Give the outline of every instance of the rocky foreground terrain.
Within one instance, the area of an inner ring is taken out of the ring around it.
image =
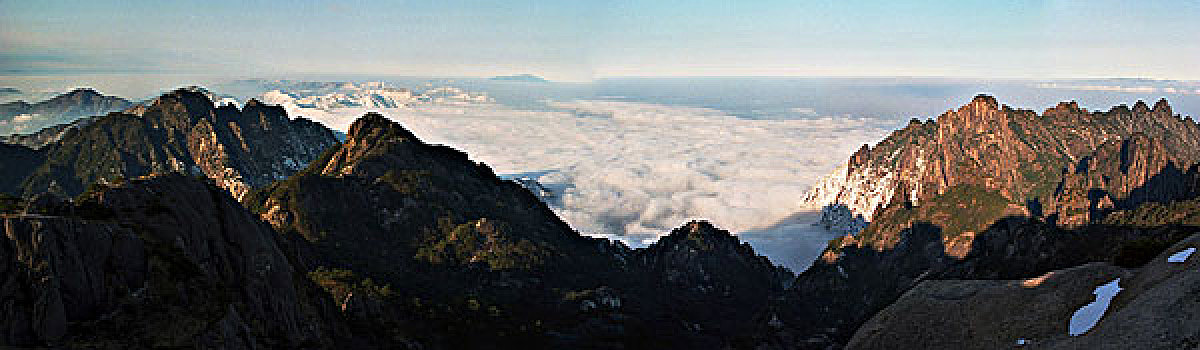
[[[986,95],[933,121],[915,122],[879,144],[856,153],[845,169],[857,180],[825,183],[811,198],[833,198],[863,228],[831,242],[819,261],[799,275],[773,264],[735,236],[704,221],[688,222],[646,248],[632,249],[618,242],[579,235],[522,184],[497,178],[490,168],[449,147],[427,144],[399,124],[373,113],[357,119],[341,143],[324,127],[252,100],[243,107],[217,106],[201,91],[174,91],[138,108],[97,117],[39,148],[0,144],[0,206],[4,235],[0,242],[0,346],[104,348],[186,347],[209,348],[753,348],[757,349],[1079,347],[1193,348],[1200,337],[1193,259],[1169,264],[1164,257],[1196,244],[1200,214],[1197,124],[1173,114],[1166,102],[1091,114],[1068,102],[1041,114],[1003,107]],[[1119,276],[1124,282],[1107,315],[1092,331],[1077,337],[1065,334],[1072,311],[1091,301],[1091,289]]]

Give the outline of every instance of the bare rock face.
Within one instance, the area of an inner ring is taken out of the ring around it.
[[[327,148],[337,143],[331,131],[316,123],[303,119],[289,119],[282,108],[249,101],[241,111],[231,105],[215,107],[204,93],[181,88],[164,95],[145,107],[139,115],[116,113],[94,118],[88,124],[71,128],[41,149],[47,159],[22,181],[21,193],[30,194],[46,191],[53,191],[72,196],[84,192],[86,186],[94,182],[173,172],[207,176],[239,199],[252,189],[286,177],[301,169]]]
[[[1119,286],[1123,288],[1112,301],[1106,314],[1091,330],[1077,337],[1060,335],[1033,344],[1039,347],[1058,349],[1126,349],[1131,348],[1154,349],[1170,349],[1193,348],[1200,346],[1200,301],[1195,297],[1200,289],[1200,256],[1194,253],[1176,263],[1168,258],[1187,249],[1200,249],[1200,235],[1195,235],[1166,249],[1149,263],[1134,271],[1132,277],[1122,280]]]
[[[1165,100],[1158,101],[1152,109],[1140,101],[1131,109],[1123,105],[1104,112],[1088,112],[1073,102],[1063,102],[1039,115],[1029,110],[1018,110],[1000,105],[992,96],[980,95],[964,106],[926,122],[914,121],[874,146],[861,148],[847,164],[819,183],[804,199],[814,207],[842,205],[871,222],[885,206],[899,201],[919,204],[960,185],[972,185],[996,192],[1015,203],[1038,203],[1044,216],[1059,214],[1065,224],[1077,224],[1095,219],[1085,213],[1093,209],[1104,209],[1105,202],[1132,207],[1141,198],[1130,192],[1148,184],[1155,175],[1172,169],[1185,171],[1200,161],[1200,127],[1191,118],[1175,115]],[[1100,158],[1116,159],[1117,168],[1093,164]],[[1104,178],[1121,180],[1116,184],[1104,183]],[[1085,193],[1094,188],[1104,192],[1100,193]]]
[[[1018,346],[1039,349],[1170,349],[1195,348],[1200,337],[1200,304],[1194,296],[1200,285],[1200,258],[1191,257],[1181,262],[1170,262],[1168,258],[1186,249],[1199,247],[1200,236],[1194,235],[1167,249],[1140,268],[1125,269],[1103,263],[1094,263],[1048,273],[1038,277],[1019,280],[927,280],[917,285],[858,329],[846,349],[928,348],[991,349]],[[1068,331],[1069,320],[1078,309],[1095,300],[1094,289],[1117,278],[1121,289],[1093,328],[1078,336],[1071,336]]]
[[[5,214],[0,254],[0,345],[87,347],[180,347],[229,348],[331,346],[338,321],[331,302],[291,262],[278,243],[278,235],[221,189],[192,178],[175,175],[139,180],[100,190],[73,205],[47,197],[30,202],[26,214]]]
[[[1046,199],[1043,207],[1059,224],[1077,226],[1100,219],[1109,212],[1120,209],[1129,209],[1146,202],[1165,202],[1193,197],[1200,188],[1197,183],[1198,167],[1194,164],[1185,164],[1177,155],[1188,154],[1168,147],[1169,142],[1140,133],[1136,133],[1126,139],[1108,141],[1100,145],[1095,152],[1080,159],[1075,166],[1065,170],[1053,196]]]
[[[1118,278],[1128,279],[1130,273],[1121,268],[1102,263],[1094,263],[1073,268],[1049,272],[1042,276],[1019,280],[929,280],[921,282],[857,330],[845,349],[939,348],[944,349],[995,349],[1035,344],[1052,337],[1060,337],[1067,334],[1069,321],[1074,312],[1094,299],[1093,288]]]

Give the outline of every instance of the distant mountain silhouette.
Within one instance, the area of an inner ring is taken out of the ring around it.
[[[115,111],[123,110],[132,106],[132,102],[116,97],[102,95],[91,88],[80,88],[44,101],[32,104],[22,101],[0,104],[0,135],[6,135],[16,133],[30,133],[52,125],[69,123],[80,117],[100,115]]]
[[[489,78],[494,81],[501,81],[524,82],[548,82],[548,80],[538,76],[531,74],[518,74],[514,75],[498,76]]]

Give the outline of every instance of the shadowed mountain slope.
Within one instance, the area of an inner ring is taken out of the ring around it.
[[[792,275],[767,261],[727,232],[703,222],[689,223],[647,249],[632,250],[619,243],[581,236],[564,223],[538,198],[515,182],[498,179],[489,168],[448,147],[426,144],[396,123],[370,113],[352,124],[345,143],[332,149],[300,173],[247,196],[247,205],[296,243],[296,255],[309,262],[326,287],[352,310],[355,304],[372,305],[356,316],[359,323],[372,328],[379,338],[396,335],[430,347],[473,348],[497,346],[570,347],[661,347],[682,348],[735,342],[772,295],[780,293]],[[364,280],[386,288],[362,288]]]
[[[278,347],[332,347],[336,329],[343,327],[330,300],[285,253],[278,234],[235,201],[226,191],[204,181],[177,174],[98,187],[73,203],[52,194],[40,194],[17,211],[4,214],[4,234],[0,244],[0,300],[5,306],[0,317],[0,344],[23,346],[139,348],[158,347],[249,348]]]

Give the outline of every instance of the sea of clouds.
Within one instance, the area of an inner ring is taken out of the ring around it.
[[[737,234],[775,262],[799,270],[808,266],[832,236],[814,225],[816,208],[805,208],[800,199],[817,180],[842,163],[863,143],[872,143],[884,137],[895,122],[851,117],[812,117],[796,119],[743,119],[713,109],[606,100],[546,101],[547,110],[516,109],[497,104],[446,106],[432,105],[376,110],[399,122],[427,142],[445,144],[465,151],[475,160],[491,165],[499,175],[532,177],[557,193],[549,202],[556,212],[581,233],[621,240],[632,246],[644,246],[691,219],[704,219]],[[289,113],[324,122],[334,129],[344,130],[366,109],[347,108],[328,110],[293,108]]]

